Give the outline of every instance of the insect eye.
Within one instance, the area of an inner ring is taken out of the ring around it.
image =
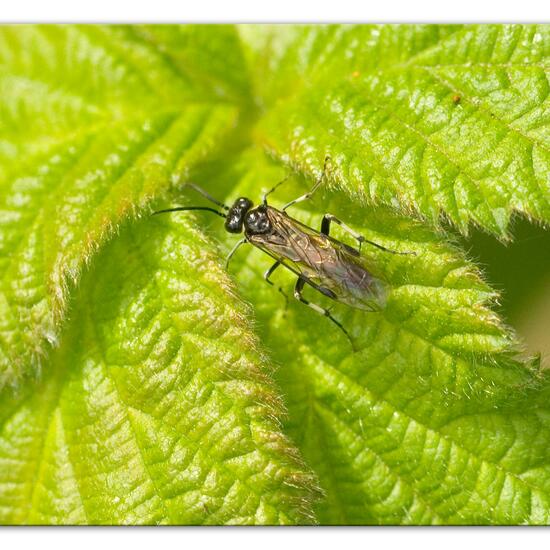
[[[228,232],[233,233],[239,233],[242,231],[243,221],[243,212],[240,210],[236,210],[229,213],[227,216],[225,224],[225,228]]]
[[[233,208],[238,208],[246,211],[250,209],[252,205],[253,204],[251,200],[245,197],[240,197],[242,198],[237,199],[233,206]]]
[[[242,230],[245,213],[251,208],[252,202],[249,198],[242,197],[237,199],[229,211],[226,218],[225,227],[226,230],[231,233],[240,233]]]

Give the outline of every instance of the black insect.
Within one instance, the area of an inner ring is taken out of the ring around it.
[[[399,252],[388,249],[358,234],[333,215],[324,214],[319,232],[289,216],[285,211],[290,207],[311,197],[321,184],[326,172],[328,156],[322,174],[310,191],[284,205],[281,210],[268,205],[267,198],[285,179],[264,194],[260,205],[255,207],[250,199],[243,197],[237,199],[231,207],[225,205],[194,184],[187,184],[210,201],[222,208],[224,212],[205,206],[188,206],[171,208],[159,211],[154,214],[191,210],[206,210],[225,218],[225,229],[231,233],[244,233],[244,238],[237,242],[227,257],[226,266],[241,244],[250,243],[276,260],[263,276],[268,284],[273,285],[270,277],[279,266],[283,266],[298,276],[293,293],[296,299],[328,318],[344,332],[353,346],[353,342],[347,330],[327,309],[309,301],[301,294],[306,284],[333,300],[367,311],[378,311],[386,305],[386,286],[382,280],[372,275],[360,254],[361,244],[366,243],[391,254],[415,254],[411,252]],[[359,245],[357,249],[329,236],[331,223],[335,223],[357,240]]]

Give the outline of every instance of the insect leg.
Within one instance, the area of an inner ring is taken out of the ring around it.
[[[246,243],[248,241],[244,238],[240,240],[235,244],[235,245],[228,255],[226,259],[226,265],[225,263],[226,270],[228,269],[229,265],[229,263],[231,259],[237,250],[241,245]]]
[[[276,261],[264,274],[264,279],[268,284],[273,286],[274,284],[269,278],[276,269],[281,265],[281,261]],[[288,297],[281,287],[278,287],[278,291],[284,296],[286,304],[285,309],[288,304]]]
[[[330,161],[330,155],[326,155],[324,163],[323,168],[321,175],[316,182],[309,192],[291,201],[282,207],[282,211],[284,211],[291,206],[295,204],[309,199],[322,183],[325,177],[327,169],[328,164]]]
[[[340,220],[331,214],[325,214],[322,219],[321,230],[321,234],[329,235],[331,221],[337,224],[344,230],[355,238],[359,243],[359,252],[363,243],[367,243],[389,253],[401,255],[416,255],[416,252],[402,252],[389,249],[379,244],[367,239],[362,235],[353,230]]]
[[[315,311],[320,314],[327,317],[342,330],[350,342],[355,352],[355,347],[352,339],[349,333],[339,321],[333,317],[329,310],[309,301],[302,296],[302,292],[305,284],[306,283],[306,279],[300,276],[296,282],[294,293],[294,297],[301,302],[308,306]]]

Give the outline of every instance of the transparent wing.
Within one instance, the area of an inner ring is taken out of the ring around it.
[[[385,285],[372,275],[364,265],[356,250],[301,223],[269,206],[268,213],[273,229],[269,234],[250,236],[250,242],[271,256],[297,275],[303,276],[309,284],[324,294],[336,300],[361,309],[379,309],[385,302]]]

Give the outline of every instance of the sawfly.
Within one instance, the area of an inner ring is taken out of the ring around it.
[[[292,206],[310,198],[322,183],[330,157],[326,157],[322,173],[310,191],[287,203],[280,210],[269,205],[266,198],[289,178],[284,179],[263,195],[261,204],[255,207],[252,201],[245,197],[238,198],[230,208],[193,183],[186,184],[223,210],[202,206],[187,206],[170,208],[154,212],[156,214],[180,211],[197,210],[209,211],[225,219],[225,229],[230,233],[239,234],[244,232],[244,237],[237,242],[227,257],[226,266],[239,247],[248,242],[273,258],[274,264],[264,273],[264,281],[273,286],[270,277],[277,268],[283,266],[297,276],[293,297],[328,318],[343,331],[354,347],[353,341],[345,327],[331,314],[330,310],[308,300],[303,295],[304,286],[308,285],[326,297],[349,306],[367,311],[379,311],[386,305],[386,283],[370,272],[361,256],[361,245],[368,244],[391,254],[416,254],[412,252],[397,252],[367,239],[353,230],[332,214],[324,214],[319,232],[289,216],[286,211]],[[358,242],[357,249],[329,235],[332,222],[337,224]]]

